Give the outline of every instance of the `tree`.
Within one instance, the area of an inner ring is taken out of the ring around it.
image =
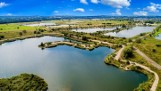
[[[155,53],[156,51],[157,50],[153,48],[152,51],[153,52]]]
[[[34,31],[34,35],[35,34],[38,32]]]
[[[4,38],[4,35],[0,35],[0,40]]]
[[[40,45],[42,47],[44,47],[45,45],[42,41]]]
[[[19,27],[16,28],[19,29]]]
[[[84,37],[83,35],[82,40],[87,41],[88,39],[85,35]]]
[[[24,34],[21,32],[19,32],[19,35],[22,36]]]
[[[124,23],[122,26],[122,28],[126,28],[127,27]]]
[[[128,58],[132,57],[133,55],[133,48],[131,46],[127,46],[124,50],[123,53],[123,57]]]

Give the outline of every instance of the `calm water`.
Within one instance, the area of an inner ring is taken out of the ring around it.
[[[161,40],[161,34],[160,34],[155,38]]]
[[[72,31],[80,32],[89,33],[93,33],[99,31],[111,31],[115,29],[116,29],[116,27],[112,27],[110,28],[91,28],[79,29],[73,29]]]
[[[105,34],[105,35],[109,35],[117,37],[124,37],[128,38],[133,37],[140,34],[141,33],[149,32],[154,31],[152,30],[156,27],[148,26],[137,26],[132,28],[131,28],[128,30],[123,30],[117,33],[115,32],[113,32]]]
[[[138,86],[142,82],[147,80],[147,77],[143,74],[131,71],[124,71],[114,67],[106,65],[103,61],[106,55],[111,53],[115,50],[108,48],[104,47],[100,47],[92,51],[88,51],[74,48],[75,47],[63,46],[59,46],[59,47],[42,50],[41,49],[37,47],[41,42],[64,40],[63,38],[53,37],[44,37],[40,38],[35,38],[18,41],[13,42],[9,43],[6,43],[0,46],[0,77],[10,77],[14,75],[17,75],[21,73],[32,73],[37,75],[45,79],[49,85],[49,91],[131,91]]]

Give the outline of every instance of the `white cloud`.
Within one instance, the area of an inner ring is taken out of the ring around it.
[[[111,13],[114,15],[118,15],[121,16],[122,14],[120,9],[116,9],[115,13]]]
[[[158,9],[154,6],[148,6],[147,9],[148,10],[151,12],[159,12],[159,10],[156,10]]]
[[[87,4],[89,3],[85,0],[81,0],[79,1],[83,4]]]
[[[0,2],[0,8],[2,8],[8,6],[8,4],[4,2]]]
[[[132,13],[137,16],[147,16],[149,14],[147,12],[143,11],[140,11]]]
[[[130,4],[131,0],[101,0],[101,3],[107,5],[109,5],[116,8],[121,8],[130,6]]]
[[[144,9],[144,10],[148,10],[150,12],[159,12],[159,9],[161,9],[161,4],[150,3],[150,6],[148,6],[145,8]]]
[[[91,0],[92,3],[97,4],[100,2],[97,0]]]
[[[86,11],[82,8],[77,8],[72,11],[79,12],[84,12]]]

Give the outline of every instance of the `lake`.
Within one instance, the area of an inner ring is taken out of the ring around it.
[[[116,29],[116,27],[113,27],[109,28],[91,28],[77,29],[72,29],[72,31],[79,32],[90,33],[94,33],[98,31],[111,31]]]
[[[157,37],[156,35],[156,39],[157,39],[161,40],[161,35],[160,33]]]
[[[107,66],[104,62],[104,58],[109,54],[113,52],[114,52],[114,50],[106,47],[99,47],[92,51],[83,50],[72,47],[66,46],[60,46],[43,50],[42,50],[37,46],[42,42],[56,41],[60,41],[65,40],[62,38],[45,36],[47,37],[35,38],[27,39],[23,40],[19,40],[14,42],[7,43],[0,45],[0,77],[3,78],[14,76],[23,73],[30,73],[35,74],[45,79],[49,86],[49,91],[131,91],[135,88],[139,86],[139,84],[145,81],[147,81],[147,76],[141,73],[136,72],[132,71],[124,71],[115,67],[108,65]]]
[[[154,28],[155,30],[155,27],[153,26],[136,26],[127,30],[123,30],[117,33],[115,32],[106,33],[105,35],[108,35],[116,37],[124,37],[128,38],[133,37],[140,34],[141,33],[152,32]]]

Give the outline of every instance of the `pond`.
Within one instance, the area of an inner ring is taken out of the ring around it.
[[[139,86],[139,84],[147,80],[147,76],[141,73],[139,73],[132,71],[124,71],[115,67],[107,65],[103,62],[105,57],[109,54],[113,52],[114,52],[114,50],[106,47],[99,47],[92,51],[83,50],[72,47],[66,46],[60,46],[43,50],[41,50],[38,46],[41,42],[58,41],[64,40],[63,38],[55,37],[51,37],[45,36],[47,37],[35,38],[28,39],[2,44],[0,47],[0,77],[3,78],[14,76],[23,73],[30,73],[35,74],[45,79],[49,86],[49,91],[131,91],[135,88]]]
[[[57,24],[53,23],[36,23],[34,24],[26,24],[23,26],[29,26],[33,27],[38,26],[55,26]]]
[[[130,38],[140,34],[143,33],[149,32],[154,31],[152,30],[156,27],[152,26],[136,26],[127,30],[123,30],[117,33],[115,32],[106,33],[105,35],[108,35],[116,37],[123,37]]]
[[[98,31],[111,31],[116,29],[116,27],[113,27],[109,28],[91,28],[77,29],[72,29],[72,31],[79,32],[90,33],[94,33]]]
[[[157,37],[156,35],[156,39],[157,39],[161,40],[161,35],[160,33]]]

